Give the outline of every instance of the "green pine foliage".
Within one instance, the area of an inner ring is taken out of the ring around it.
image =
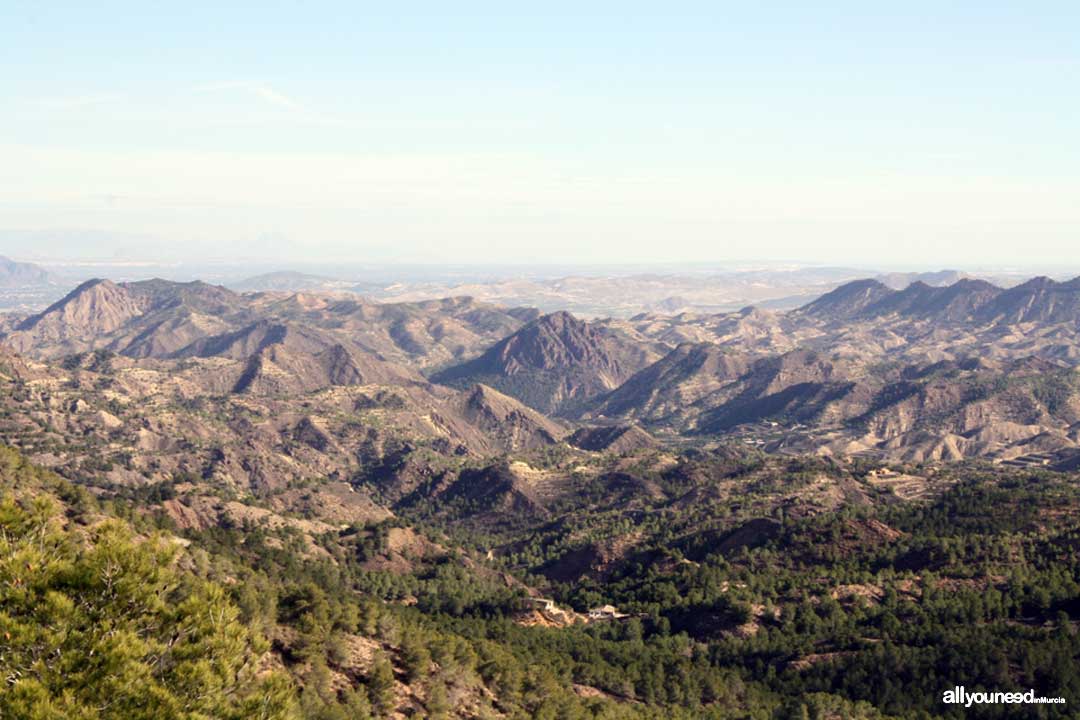
[[[438,515],[424,514],[429,529],[511,545],[498,572],[483,568],[443,536],[447,554],[410,560],[407,570],[390,570],[374,562],[388,553],[387,525],[353,526],[308,539],[285,527],[246,524],[185,531],[183,540],[155,526],[141,499],[100,501],[0,448],[0,718],[288,718],[356,720],[393,717],[476,718],[783,720],[787,718],[1005,718],[1013,708],[943,706],[940,700],[945,685],[1008,691],[1027,688],[1080,701],[1080,491],[1071,477],[1039,472],[1008,473],[983,467],[960,470],[946,491],[926,501],[847,507],[835,512],[771,512],[761,499],[788,488],[803,488],[828,467],[816,460],[790,461],[778,477],[747,476],[739,510],[707,499],[681,507],[659,504],[632,523],[616,504],[488,537],[464,515],[440,529]],[[535,573],[585,544],[630,533],[640,533],[636,554],[605,577],[545,586],[562,606],[580,610],[610,602],[631,616],[621,621],[564,627],[524,627],[518,620],[530,603],[506,576],[543,583]],[[766,531],[753,543],[731,546],[729,530],[750,521]],[[1066,718],[1074,705],[1040,707],[1032,717]],[[657,479],[684,492],[710,476],[703,480]],[[727,468],[725,478],[758,471],[754,465]]]
[[[3,449],[0,462],[7,493],[0,501],[0,668],[5,686],[0,695],[0,717],[39,720],[77,720],[103,718],[138,720],[257,718],[279,720],[296,717],[292,689],[284,676],[258,674],[257,662],[266,649],[265,642],[239,621],[239,612],[223,588],[178,569],[178,547],[162,536],[137,537],[125,523],[111,518],[80,527],[62,513],[60,503],[46,490],[60,482],[30,468],[11,452]]]

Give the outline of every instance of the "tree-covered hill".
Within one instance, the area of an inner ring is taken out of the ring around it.
[[[7,687],[0,695],[0,717],[33,718],[619,718],[1071,718],[1069,705],[956,707],[941,704],[942,690],[959,683],[972,690],[1034,689],[1047,696],[1080,697],[1080,566],[1080,494],[1068,475],[958,466],[927,499],[900,503],[889,493],[829,509],[798,493],[863,473],[814,460],[779,462],[700,453],[672,470],[639,474],[631,505],[583,490],[576,506],[564,498],[530,524],[491,526],[488,514],[459,507],[447,518],[422,505],[400,517],[310,531],[252,520],[200,528],[178,528],[155,495],[95,496],[0,449],[0,667]],[[541,573],[592,543],[608,554],[570,583]],[[534,597],[542,590],[578,621],[544,622]],[[585,622],[587,609],[610,602],[623,618]],[[487,562],[451,534],[495,546],[500,553]]]

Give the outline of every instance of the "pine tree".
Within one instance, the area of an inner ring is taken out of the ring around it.
[[[239,613],[221,587],[180,572],[175,563],[178,547],[160,536],[137,541],[128,526],[118,520],[104,521],[82,538],[63,526],[54,501],[46,495],[21,504],[9,498],[0,502],[0,649],[7,686],[0,696],[0,717],[149,720],[192,717],[285,719],[296,716],[292,693],[279,677],[257,682],[254,677],[255,662],[266,644],[239,622]]]
[[[379,652],[375,657],[367,678],[367,688],[369,697],[374,710],[379,717],[386,717],[394,711],[396,704],[395,679],[392,665],[384,653]]]
[[[428,716],[432,720],[443,720],[448,717],[449,712],[452,708],[449,699],[445,683],[441,679],[436,679],[431,685],[428,692],[428,696],[425,706]]]

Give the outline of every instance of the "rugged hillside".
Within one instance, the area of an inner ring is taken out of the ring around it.
[[[543,412],[551,414],[567,414],[591,399],[616,387],[655,357],[651,349],[605,328],[592,325],[563,311],[538,318],[493,346],[474,360],[439,372],[432,376],[433,381],[457,386],[479,383],[487,384]]]
[[[117,330],[133,319],[142,315],[146,308],[145,299],[137,296],[126,288],[105,280],[92,280],[83,284],[39,314],[28,318],[19,324],[14,331],[5,338],[5,342],[17,351],[24,353],[33,352],[36,348],[53,347],[61,348],[60,352],[80,350],[93,345],[97,339]]]
[[[705,411],[697,424],[697,431],[707,433],[722,432],[741,424],[782,418],[792,423],[828,422],[831,409],[838,403],[859,405],[861,398],[851,377],[851,369],[841,361],[827,358],[812,351],[800,350],[755,362],[746,374],[722,395],[724,402]]]
[[[236,359],[244,353],[243,340],[260,334],[273,325],[289,325],[296,332],[335,338],[334,342],[356,350],[369,352],[421,369],[445,364],[477,354],[536,316],[534,311],[500,309],[462,298],[416,303],[378,305],[349,296],[267,293],[242,295],[200,282],[179,283],[157,280],[115,284],[107,280],[88,281],[42,312],[24,319],[4,337],[4,342],[17,351],[41,359],[55,358],[101,348],[126,356],[156,358],[221,355]],[[258,350],[259,340],[249,340],[246,357]]]
[[[565,433],[565,428],[512,398],[483,385],[476,385],[469,391],[461,393],[451,401],[451,406],[460,416],[485,433],[492,441],[494,449],[505,451],[519,451],[555,444]]]
[[[1080,315],[1080,277],[1061,284],[1045,277],[1038,277],[1001,293],[978,309],[978,317],[984,321],[1002,324],[1037,323],[1076,323]]]
[[[476,356],[538,316],[539,312],[526,308],[502,308],[477,302],[467,296],[412,303],[372,303],[352,298],[337,299],[333,297],[300,294],[282,298],[278,296],[255,296],[255,306],[259,312],[309,325],[344,336],[349,340],[390,360],[414,366],[426,372]]]
[[[743,354],[734,354],[711,344],[681,345],[660,361],[642,371],[597,403],[586,416],[638,420],[650,427],[681,432],[721,433],[743,424],[782,418],[793,423],[822,420],[827,409],[837,402],[856,402],[855,385],[849,376],[851,369],[847,363],[828,359],[814,352],[801,350],[756,360]]]
[[[1005,460],[1048,453],[1045,459],[1080,448],[1080,376],[1075,368],[1040,359],[943,361],[934,363],[864,365],[803,350],[746,363],[744,358],[732,358],[713,346],[682,346],[599,401],[586,417],[639,422],[661,435],[680,434],[733,435],[748,443],[772,450],[837,454],[868,454],[908,460],[953,460],[979,456]]]
[[[107,280],[91,280],[83,284],[43,311],[26,319],[4,338],[5,343],[23,353],[44,358],[52,358],[93,349],[104,348],[137,356],[155,352],[160,354],[175,351],[184,343],[221,326],[215,319],[219,316],[235,313],[239,308],[238,298],[228,291],[202,283],[170,283],[158,280],[117,284]]]
[[[859,441],[882,454],[913,460],[951,460],[981,456],[1007,460],[1018,457],[1076,449],[1080,440],[1080,375],[1077,370],[1034,359],[1001,363],[978,361],[940,363],[922,368],[906,367],[894,381],[884,385],[874,396],[869,409],[862,415],[847,419],[853,431],[866,433]]]
[[[289,676],[270,687],[236,684],[227,667],[195,695],[222,699],[206,716],[251,717],[255,712],[230,708],[255,688],[305,720],[378,717],[831,718],[931,717],[939,714],[937,678],[1004,688],[1038,685],[1055,694],[1076,687],[1079,497],[1073,474],[1080,451],[1080,381],[1071,283],[1034,282],[1008,291],[966,280],[941,288],[916,282],[897,292],[864,283],[807,311],[785,314],[750,309],[719,315],[639,316],[627,322],[590,322],[485,306],[466,299],[384,306],[332,295],[262,293],[242,295],[198,283],[89,284],[26,324],[0,352],[0,440],[89,491],[56,480],[50,493],[64,509],[40,511],[32,526],[33,497],[10,500],[6,472],[24,461],[0,451],[0,605],[0,665],[17,653],[18,674],[5,666],[0,715],[34,716],[10,699],[67,702],[98,686],[76,682],[104,649],[112,667],[148,660],[124,687],[142,688],[179,668],[169,650],[223,631],[228,641],[190,657],[245,658],[238,666],[254,678]],[[108,632],[92,653],[73,644],[107,626],[131,628],[132,613],[94,609],[102,624],[81,617],[116,567],[136,578],[119,589],[154,610],[119,641]],[[133,528],[132,536],[98,545],[95,527],[108,510]],[[39,528],[78,524],[78,533],[42,553]],[[207,600],[217,602],[218,628],[187,634]],[[113,718],[139,717],[141,694],[111,693],[123,700]],[[552,421],[520,396],[588,423]],[[462,388],[427,382],[419,372],[455,362],[437,377]],[[472,381],[478,375],[506,383],[519,397]],[[181,673],[196,685],[209,677],[201,664]],[[44,637],[72,617],[79,632]],[[155,698],[189,685],[170,681]],[[176,563],[145,550],[178,552]],[[31,356],[10,349],[21,339]]]
[[[843,322],[862,321],[893,317],[928,320],[946,323],[962,323],[975,321],[978,313],[1005,291],[983,280],[961,279],[950,285],[933,286],[921,281],[916,281],[899,290],[888,288],[873,281],[866,281],[845,285],[802,308],[799,312],[827,322]]]
[[[567,440],[571,445],[586,450],[597,452],[603,451],[617,453],[630,453],[642,450],[657,448],[661,445],[654,438],[641,428],[635,425],[612,425],[596,427],[583,427],[574,432]]]
[[[619,387],[598,401],[589,411],[590,416],[658,420],[680,413],[704,398],[715,394],[745,374],[750,369],[751,359],[745,354],[728,352],[713,343],[686,344],[680,345],[660,360],[635,374]]]
[[[16,453],[0,445],[0,598],[5,692],[0,695],[2,717],[79,717],[124,720],[179,716],[176,707],[201,717],[305,720],[425,717],[464,718],[529,717],[559,711],[636,718],[635,703],[559,676],[554,670],[534,667],[545,630],[528,628],[531,588],[507,573],[489,568],[468,551],[422,534],[388,514],[365,521],[340,517],[336,504],[310,501],[315,487],[297,487],[292,494],[309,499],[300,518],[259,504],[200,494],[194,483],[157,484],[149,492],[109,493],[109,502],[99,503],[93,494],[29,464]],[[501,641],[475,640],[473,632],[430,621],[449,616],[468,623],[498,619],[510,634]],[[496,498],[502,491],[500,478],[466,470],[458,485]],[[545,687],[540,695],[503,680],[504,674],[530,677]],[[543,666],[562,667],[573,654],[555,650]],[[589,622],[586,615],[570,612],[579,624]],[[600,695],[579,696],[582,687]]]
[[[878,280],[868,279],[855,281],[843,285],[800,308],[798,312],[813,317],[834,320],[842,320],[854,318],[881,301],[897,292]]]
[[[1080,364],[1080,282],[1061,283],[1040,278],[1004,291],[982,280],[962,279],[951,285],[939,287],[916,281],[902,290],[893,290],[876,281],[864,280],[842,286],[794,312],[770,313],[751,309],[717,315],[680,314],[676,316],[640,315],[626,321],[608,321],[604,324],[642,342],[661,342],[673,347],[684,342],[711,342],[733,351],[750,352],[758,357],[781,354],[801,348],[844,357],[869,365],[882,362],[928,363],[974,357],[1015,360],[1033,356],[1073,365]]]
[[[291,346],[285,341],[265,345],[245,360],[243,369],[232,389],[234,393],[253,392],[274,395],[301,394],[336,386],[393,385],[426,384],[417,372],[385,361],[377,356],[336,344],[317,349]]]
[[[968,323],[977,326],[981,324],[1012,325],[1024,323],[1050,324],[1076,321],[1080,314],[1080,277],[1065,283],[1039,276],[1006,291],[982,280],[962,279],[950,285],[932,286],[919,280],[900,290],[894,290],[874,280],[858,281],[844,285],[801,308],[797,313],[829,322],[845,322],[880,319],[895,316],[906,319],[923,319],[948,324]]]
[[[332,386],[425,384],[423,377],[413,369],[389,362],[375,353],[356,346],[343,339],[342,335],[287,321],[259,320],[238,330],[201,338],[174,353],[168,354],[169,358],[226,358],[242,362],[243,367],[234,385],[234,392],[255,392],[277,394],[310,392]]]
[[[162,383],[165,396],[220,405],[219,396],[248,396],[261,404],[333,395],[336,389],[357,389],[402,401],[390,434],[406,442],[438,443],[442,455],[504,453],[551,445],[574,430],[544,418],[546,413],[596,426],[638,424],[663,443],[701,442],[701,438],[728,437],[778,452],[876,453],[888,457],[942,459],[982,456],[1009,462],[1041,453],[1065,453],[1076,446],[1067,381],[1046,380],[1063,399],[1040,415],[1038,396],[1020,392],[1008,376],[1027,377],[1029,366],[1053,379],[1080,363],[1080,280],[1062,283],[1040,277],[1007,290],[966,277],[946,286],[916,280],[899,291],[871,279],[847,284],[792,313],[775,313],[752,308],[718,315],[638,315],[628,321],[583,321],[563,312],[538,317],[535,310],[496,308],[464,298],[381,305],[346,295],[266,292],[243,295],[202,283],[92,281],[37,315],[22,319],[5,337],[5,346],[33,358],[51,359],[110,381],[109,364],[132,386],[129,398],[148,397],[147,383]],[[296,474],[267,442],[258,472],[276,481]],[[458,391],[429,386],[423,374]]]
[[[387,363],[381,368],[397,373],[383,385],[335,348],[288,363],[289,350],[275,344],[256,357],[258,371],[245,375],[245,363],[216,357],[178,361],[147,361],[95,353],[70,359],[65,367],[46,366],[12,355],[0,356],[0,436],[38,462],[68,477],[91,477],[105,486],[134,487],[166,479],[205,478],[242,496],[287,497],[287,488],[314,478],[329,478],[341,483],[361,476],[402,452],[424,452],[435,465],[455,466],[466,460],[555,444],[566,432],[562,427],[516,401],[484,387],[462,392],[417,381],[403,383],[398,367]],[[349,495],[358,518],[367,518],[370,501],[360,492]],[[340,364],[328,362],[338,352]]]
[[[974,319],[976,311],[995,299],[1003,291],[987,282],[979,280],[961,280],[949,286],[935,287],[919,282],[913,283],[906,288],[873,304],[861,313],[864,317],[884,317],[894,314],[904,317],[937,320],[952,323],[968,322]]]

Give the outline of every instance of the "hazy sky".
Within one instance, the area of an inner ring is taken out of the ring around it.
[[[97,257],[329,259],[425,262],[798,260],[847,263],[1014,264],[1080,260],[1080,2],[702,3],[234,2],[70,2],[6,0],[0,10],[0,251],[21,258]]]

